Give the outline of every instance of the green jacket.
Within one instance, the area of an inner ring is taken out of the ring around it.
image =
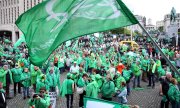
[[[50,98],[48,94],[47,94],[43,97],[45,98],[36,99],[32,100],[34,99],[30,99],[28,103],[30,107],[31,106],[35,106],[35,108],[49,108],[50,104]]]
[[[15,82],[20,82],[20,80],[22,72],[22,68],[15,68],[11,69],[11,70],[14,83]]]
[[[115,86],[113,81],[107,81],[103,84],[102,88],[101,92],[102,90],[102,96],[106,98],[112,98],[112,96],[115,92]]]
[[[30,87],[31,85],[31,77],[30,72],[23,72],[21,75],[21,80],[24,87]]]
[[[152,73],[155,73],[157,64],[155,63],[154,62],[152,66],[151,63],[148,65],[148,72],[150,72],[150,69]]]
[[[54,87],[58,86],[59,92],[60,90],[60,75],[59,74],[51,73],[53,74],[47,73],[46,78],[48,82],[49,87]]]
[[[3,86],[6,86],[6,78],[7,70],[6,72],[3,68],[1,69],[0,70],[0,82],[4,83],[3,84]],[[9,83],[13,83],[12,74],[10,70],[9,69],[10,78],[11,82]]]
[[[180,90],[179,92],[178,87],[172,84],[170,84],[170,87],[168,91],[168,96],[170,100],[170,101],[174,101],[179,103],[180,101]]]
[[[38,81],[37,79],[36,88],[36,93],[38,93],[40,89],[40,88],[45,87],[47,91],[49,90],[48,81],[46,80],[39,79]]]
[[[146,71],[148,67],[149,60],[143,59],[141,63],[141,68],[142,66],[143,71]]]
[[[86,90],[86,95],[87,97],[98,98],[98,83],[95,81],[93,81],[87,85]]]
[[[131,77],[131,75],[132,71],[130,70],[125,70],[124,68],[123,72],[123,76],[126,81],[128,81]]]
[[[125,77],[122,77],[119,73],[118,76],[116,80],[115,79],[116,90],[120,90],[122,88],[121,85],[122,82],[126,82],[127,81],[123,78]]]
[[[40,69],[36,70],[38,71],[33,70],[32,72],[31,70],[31,84],[36,84],[37,82],[37,78],[40,77],[40,76],[42,73]]]
[[[135,64],[132,66],[132,69],[135,76],[140,76],[141,74],[140,66],[139,66]]]

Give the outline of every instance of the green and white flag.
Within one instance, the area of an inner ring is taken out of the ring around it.
[[[98,99],[92,98],[84,97],[84,108],[131,108],[127,105],[123,105],[115,102],[109,101]]]
[[[42,65],[46,61],[49,56],[59,45],[68,40],[81,36],[97,32],[104,31],[139,23],[136,19],[126,6],[121,0],[48,0],[39,4],[26,12],[20,16],[16,22],[16,24],[21,30],[25,36],[26,42],[29,49],[30,61],[35,65]]]

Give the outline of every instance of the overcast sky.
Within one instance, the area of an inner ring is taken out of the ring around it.
[[[152,23],[155,24],[156,24],[156,21],[163,20],[165,14],[169,14],[173,6],[176,10],[176,13],[180,13],[180,0],[123,0],[123,1],[128,7],[135,15],[139,15],[146,16],[147,20],[150,18],[152,19]]]

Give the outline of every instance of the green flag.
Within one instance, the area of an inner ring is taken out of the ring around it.
[[[30,60],[34,65],[42,65],[42,63],[46,61],[49,56],[58,46],[64,42],[73,38],[97,32],[99,32],[130,25],[139,23],[136,19],[126,6],[121,0],[48,0],[39,4],[26,12],[20,16],[16,22],[16,24],[21,30],[25,36],[25,38],[28,48],[29,48]]]
[[[84,108],[131,108],[127,105],[123,105],[115,102],[109,101],[98,99],[86,97],[84,97]]]

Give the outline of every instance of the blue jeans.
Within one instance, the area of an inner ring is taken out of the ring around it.
[[[130,85],[129,83],[131,82],[127,83],[126,87],[127,85],[127,95],[131,94],[130,93],[130,88],[131,90]]]
[[[24,97],[30,96],[29,93],[29,87],[23,87],[23,93]]]
[[[137,81],[137,86],[140,86],[140,76],[135,76],[134,80],[133,81],[133,87],[135,87],[136,83],[136,79]]]

